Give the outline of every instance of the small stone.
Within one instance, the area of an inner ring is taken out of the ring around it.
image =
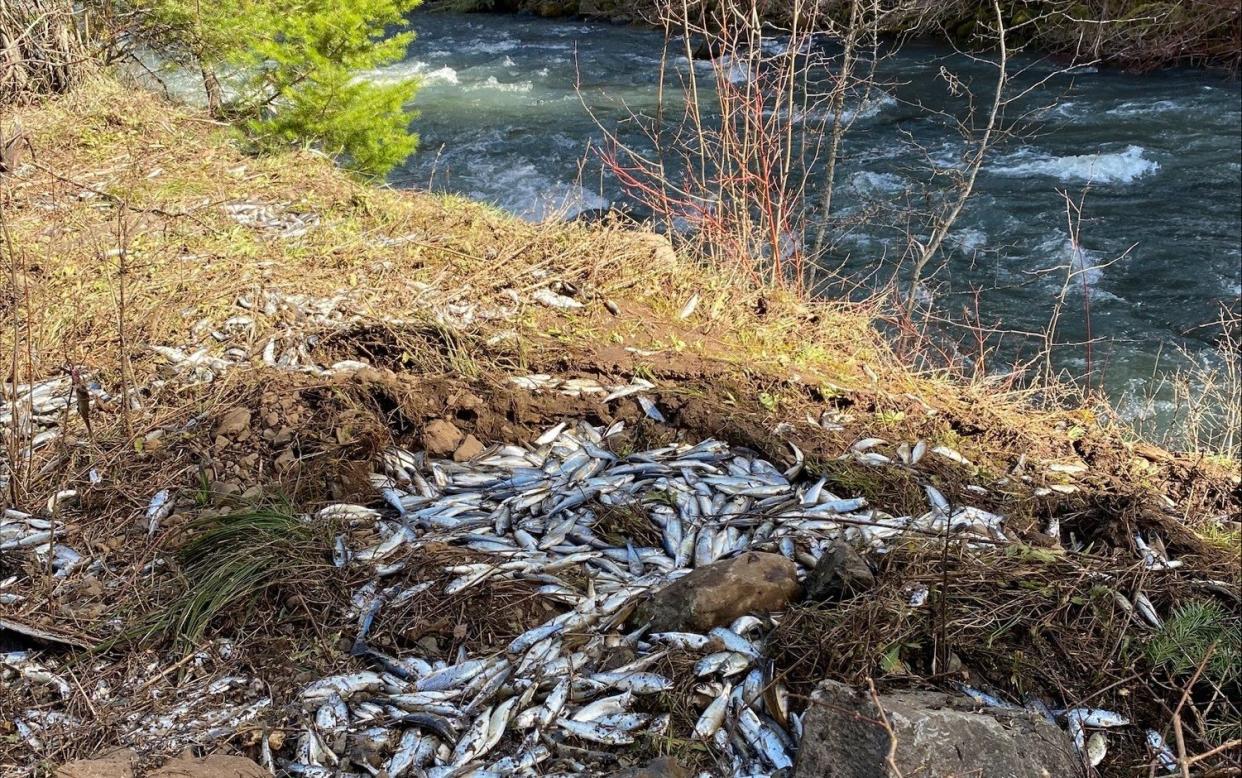
[[[209,490],[213,498],[217,502],[226,500],[237,494],[239,494],[242,490],[239,484],[229,481],[215,481],[210,484]]]
[[[158,769],[148,773],[148,778],[270,778],[270,774],[253,761],[244,757],[219,754],[213,754],[198,760],[184,755],[170,761]]]
[[[284,426],[277,431],[271,439],[271,443],[275,446],[280,447],[287,445],[293,440],[294,434],[294,430],[288,426]]]
[[[251,413],[249,409],[242,407],[236,407],[226,412],[220,419],[215,430],[215,435],[219,437],[233,437],[249,430],[251,419]]]
[[[464,462],[472,459],[479,455],[484,449],[483,445],[474,435],[469,434],[453,453],[452,457],[455,462]]]
[[[463,434],[456,426],[449,422],[441,419],[436,419],[427,424],[422,436],[423,448],[430,454],[434,456],[445,456],[454,452],[463,441]]]
[[[637,607],[634,619],[637,624],[650,624],[651,632],[686,631],[704,632],[747,614],[761,614],[782,610],[797,596],[799,588],[794,563],[781,555],[761,552],[747,552],[731,559],[716,562],[697,569],[657,591]]]
[[[97,758],[80,760],[68,763],[59,768],[55,774],[55,778],[132,778],[135,774],[135,769],[138,762],[138,755],[131,749],[119,749],[103,755]]]
[[[839,600],[871,588],[875,582],[874,576],[866,560],[851,545],[836,540],[824,553],[805,582],[806,600],[817,602]]]
[[[275,459],[274,466],[278,471],[283,472],[292,468],[296,461],[296,457],[291,450],[286,449]]]

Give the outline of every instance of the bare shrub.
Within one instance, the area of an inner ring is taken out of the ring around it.
[[[87,57],[71,0],[0,0],[0,105],[24,101],[34,96],[66,92],[79,80]]]

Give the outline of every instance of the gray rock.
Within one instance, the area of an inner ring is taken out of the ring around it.
[[[900,775],[969,778],[1067,778],[1083,774],[1067,734],[1048,722],[1023,710],[1005,711],[979,708],[965,696],[913,691],[878,695],[879,703],[894,735],[893,761]],[[887,761],[891,741],[870,693],[827,680],[816,690],[804,722],[804,730],[793,778],[871,778],[895,775]]]
[[[779,554],[748,552],[731,559],[716,562],[697,569],[657,591],[637,607],[635,623],[651,625],[652,631],[686,630],[704,632],[716,626],[726,624],[745,614],[757,614],[783,610],[799,591],[795,564]]]
[[[838,600],[869,589],[874,585],[874,577],[866,559],[848,544],[840,541],[834,543],[820,558],[818,563],[805,582],[806,599],[817,602],[831,600]]]

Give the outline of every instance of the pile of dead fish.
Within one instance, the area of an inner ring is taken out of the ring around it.
[[[55,578],[65,578],[86,561],[73,548],[54,542],[59,530],[52,520],[40,518],[11,509],[5,509],[0,518],[0,552],[31,551],[45,568],[49,566]],[[0,604],[13,604],[20,601],[20,595],[3,592],[13,578],[0,581]]]
[[[465,463],[432,460],[408,451],[390,448],[373,480],[392,510],[382,513],[362,506],[330,505],[317,518],[333,517],[360,531],[379,531],[379,541],[355,550],[345,534],[336,539],[336,564],[371,566],[376,577],[354,594],[360,625],[353,651],[374,669],[323,678],[301,691],[307,719],[292,760],[280,765],[294,774],[365,774],[449,776],[599,774],[616,760],[607,750],[664,734],[703,741],[720,775],[771,775],[792,766],[803,726],[765,655],[764,638],[773,623],[748,616],[705,633],[624,631],[637,598],[699,567],[750,549],[777,552],[794,561],[804,576],[837,538],[882,553],[891,540],[909,531],[954,531],[966,539],[1003,540],[1003,517],[968,506],[954,506],[928,486],[929,509],[919,516],[895,516],[870,507],[862,497],[832,494],[825,479],[798,482],[802,459],[784,471],[753,454],[711,439],[619,456],[608,447],[621,424],[604,429],[581,423],[552,427],[530,447],[501,446]],[[499,579],[522,580],[565,611],[513,639],[504,650],[485,656],[458,655],[449,661],[416,654],[390,656],[369,646],[366,637],[377,614],[437,585],[446,596]],[[491,561],[451,565],[444,570],[449,583],[383,587],[384,578],[404,568],[400,552],[429,543],[449,543],[490,555]],[[661,540],[659,546],[614,545],[594,533],[598,511],[613,506],[638,508]],[[673,678],[659,672],[671,654],[694,668],[694,698],[675,703],[692,705],[697,719],[691,731],[670,732]],[[1071,710],[1056,715],[1084,751],[1083,729],[1127,723],[1106,711],[1091,715]],[[619,668],[606,663],[621,648],[634,660]],[[589,574],[585,586],[562,574],[572,568]],[[912,591],[909,607],[923,607],[927,592]]]
[[[69,684],[70,673],[58,673],[53,660],[44,660],[33,649],[0,653],[0,683],[18,699],[19,692],[40,703],[16,712],[11,721],[17,735],[34,754],[60,751],[65,741],[82,728],[85,722],[50,703],[37,690],[53,691],[57,699],[67,702],[75,693],[86,697],[90,709],[106,708],[127,711],[117,722],[119,743],[140,748],[155,744],[168,751],[209,743],[233,735],[270,708],[273,700],[263,692],[264,684],[251,678],[223,673],[229,666],[231,645],[222,640],[193,655],[182,666],[185,671],[174,687],[168,685],[168,669],[157,661],[139,669],[121,683],[106,674],[110,664],[106,658],[85,669],[90,682],[75,688]],[[0,626],[15,627],[0,618]],[[52,639],[35,631],[29,635]]]
[[[258,202],[235,202],[223,206],[224,211],[238,223],[269,233],[278,238],[291,239],[303,236],[320,223],[318,214],[291,210],[287,204],[270,204]]]

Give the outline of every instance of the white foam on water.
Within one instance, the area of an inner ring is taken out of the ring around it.
[[[886,109],[897,104],[896,98],[882,90],[873,90],[873,94],[856,106],[845,106],[841,113],[841,119],[846,125],[856,120],[873,118]],[[796,109],[792,120],[795,125],[822,125],[826,127],[831,124],[834,116],[830,110],[818,108],[804,111]],[[768,108],[764,113],[767,118],[778,114],[782,119],[789,115],[785,109],[775,112]]]
[[[1085,286],[1090,298],[1096,300],[1112,300],[1117,301],[1122,299],[1110,292],[1097,288],[1104,275],[1104,268],[1100,266],[1103,256],[1100,252],[1087,249],[1058,231],[1036,247],[1036,255],[1050,258],[1048,278],[1059,289],[1061,284],[1068,283],[1070,294],[1081,294]],[[1067,270],[1073,275],[1067,281]]]
[[[1159,100],[1155,101],[1137,100],[1126,101],[1111,109],[1104,112],[1108,115],[1123,117],[1132,117],[1159,114],[1184,110],[1189,107],[1175,100]]]
[[[988,244],[988,234],[980,229],[972,228],[964,228],[952,232],[947,238],[948,242],[963,253],[969,255],[973,254]]]
[[[496,40],[488,40],[472,42],[461,47],[458,51],[459,54],[495,54],[504,53],[516,49],[519,44],[516,40],[509,38],[504,38]]]
[[[472,199],[491,202],[524,220],[535,223],[570,219],[588,211],[611,207],[611,201],[577,184],[556,181],[544,175],[531,162],[522,162],[516,165],[494,171],[475,169],[472,174],[489,173],[481,178],[487,181],[487,190],[470,192]]]
[[[1160,167],[1159,162],[1147,158],[1141,146],[1130,146],[1124,151],[1120,152],[1050,157],[1028,149],[1021,150],[995,163],[992,169],[996,174],[1015,177],[1036,175],[1053,177],[1066,182],[1077,181],[1099,183],[1131,183],[1138,179],[1156,172]]]
[[[410,60],[366,72],[363,77],[372,82],[381,84],[401,81],[414,77],[418,77],[422,85],[443,84],[456,85],[460,83],[457,71],[451,67],[445,66],[433,69],[429,62]]]
[[[849,176],[849,185],[856,191],[864,195],[887,194],[903,191],[906,187],[906,179],[894,173],[879,173],[871,171],[858,171]]]
[[[511,82],[501,82],[494,76],[490,76],[484,81],[478,82],[468,85],[466,89],[472,91],[487,89],[504,92],[519,93],[525,93],[529,92],[533,89],[533,85],[531,81]]]
[[[868,119],[876,116],[886,109],[898,104],[895,97],[886,91],[873,89],[870,95],[857,106],[852,108],[848,107],[843,111],[842,118],[844,122],[851,122],[857,119]]]

